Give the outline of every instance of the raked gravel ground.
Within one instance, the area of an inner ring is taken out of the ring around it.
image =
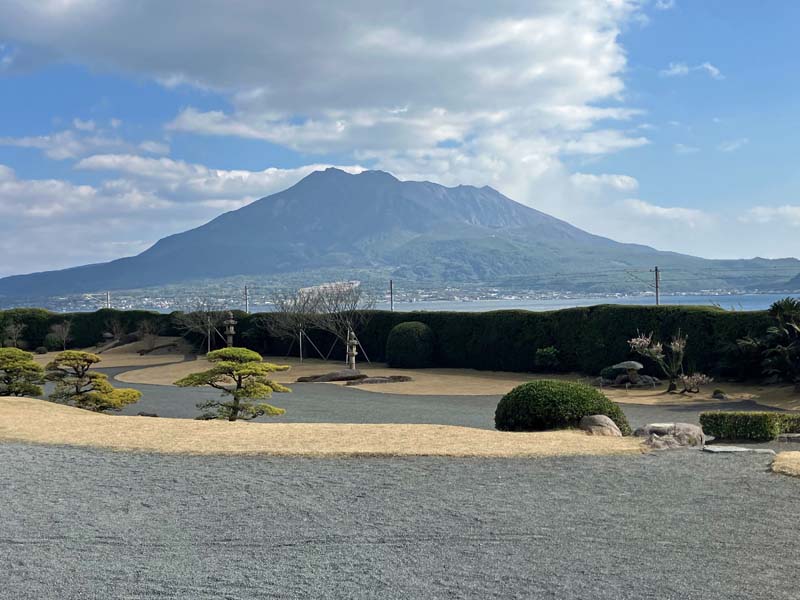
[[[799,599],[797,514],[800,480],[768,473],[770,455],[716,456],[696,451],[675,451],[632,457],[592,457],[527,460],[445,459],[296,459],[170,456],[0,443],[0,599],[147,598],[418,598],[743,599]]]

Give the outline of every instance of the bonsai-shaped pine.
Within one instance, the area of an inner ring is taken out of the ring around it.
[[[33,354],[14,348],[0,348],[0,396],[39,396],[43,394],[41,385],[44,381],[44,369],[33,360]]]
[[[55,391],[48,397],[52,401],[96,412],[102,412],[108,410],[121,410],[124,406],[137,402],[142,395],[139,391],[125,388],[116,390],[108,381],[106,375],[90,371],[91,367],[102,360],[98,355],[81,351],[70,350],[59,353],[46,367],[46,379],[55,382]]]
[[[235,421],[239,419],[248,420],[264,415],[275,416],[283,414],[286,410],[264,403],[257,403],[252,401],[268,398],[275,392],[291,392],[289,388],[283,386],[268,378],[268,374],[279,371],[287,371],[289,367],[264,362],[258,353],[245,348],[231,347],[209,352],[206,357],[213,365],[211,369],[190,375],[175,382],[178,387],[210,386],[222,391],[222,397],[230,396],[230,400],[214,400],[197,404],[198,408],[205,412],[197,418],[203,420],[220,419]]]

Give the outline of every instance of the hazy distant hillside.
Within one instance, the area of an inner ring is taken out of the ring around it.
[[[64,270],[9,277],[0,280],[0,294],[8,296],[34,296],[135,288],[238,275],[267,275],[324,269],[346,273],[348,269],[378,268],[398,278],[431,282],[494,282],[537,289],[577,289],[612,291],[629,287],[632,280],[625,270],[643,270],[659,264],[672,278],[671,290],[723,287],[769,287],[786,281],[800,265],[796,259],[718,261],[659,251],[640,245],[624,244],[587,233],[567,223],[509,199],[490,187],[461,186],[450,188],[427,182],[401,182],[386,172],[368,171],[355,176],[333,168],[309,175],[290,188],[223,215],[198,228],[164,238],[138,256]]]

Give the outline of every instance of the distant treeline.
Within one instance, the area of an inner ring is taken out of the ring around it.
[[[385,359],[386,340],[393,326],[406,321],[420,321],[431,327],[435,335],[434,366],[524,372],[534,370],[534,358],[537,348],[556,347],[561,370],[597,374],[603,368],[633,357],[626,341],[640,333],[654,332],[659,340],[666,342],[679,330],[688,336],[686,361],[688,370],[733,376],[758,376],[760,367],[758,357],[748,356],[735,342],[746,336],[762,335],[773,322],[766,311],[727,311],[716,307],[600,305],[545,312],[514,310],[475,313],[457,312],[405,312],[369,311],[369,317],[357,335],[370,360],[381,362]],[[0,333],[11,322],[25,324],[21,339],[29,350],[42,345],[52,325],[70,321],[70,347],[89,347],[101,341],[113,322],[128,332],[136,332],[143,320],[156,325],[162,335],[181,335],[176,313],[162,314],[146,311],[123,311],[104,309],[89,313],[54,313],[39,309],[13,309],[0,312]],[[272,313],[247,314],[234,311],[237,322],[236,344],[270,355],[298,355],[298,340],[277,338],[270,334],[268,325]],[[329,333],[313,330],[306,333],[324,354],[332,348],[331,358],[343,359],[344,349]],[[190,332],[187,337],[200,348],[203,339]],[[313,348],[306,342],[303,353],[307,356],[316,356]],[[212,347],[219,347],[225,343],[216,335]]]

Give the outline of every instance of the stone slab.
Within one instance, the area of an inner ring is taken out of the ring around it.
[[[748,448],[737,446],[732,446],[714,445],[712,446],[704,446],[703,451],[711,453],[720,454],[752,453],[763,454],[770,454],[774,455],[775,451],[771,449],[761,448]]]

